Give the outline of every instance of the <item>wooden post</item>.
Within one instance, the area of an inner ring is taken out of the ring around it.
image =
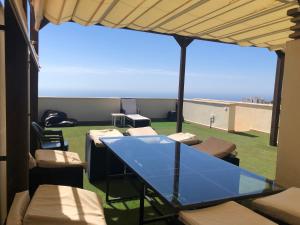
[[[28,163],[29,141],[28,91],[28,48],[22,32],[20,29],[9,0],[5,0],[5,48],[6,82],[6,102],[7,148],[7,187],[8,197],[7,195],[8,208],[9,208],[16,192],[24,191],[28,189]]]
[[[186,58],[186,49],[189,44],[193,41],[193,39],[185,37],[179,36],[174,36],[175,39],[180,46],[181,48],[180,66],[179,79],[178,95],[177,114],[177,123],[176,132],[182,132],[183,115],[183,111],[184,91],[185,74]]]
[[[29,82],[30,88],[30,150],[33,155],[35,153],[34,152],[37,148],[37,140],[33,129],[31,126],[31,122],[36,121],[34,122],[38,122],[38,83],[39,69],[35,63],[34,62],[33,58],[31,56],[30,61],[30,84]],[[33,8],[31,5],[30,16],[30,39],[33,46],[37,54],[38,54],[39,46],[39,35],[38,31],[36,31],[34,27],[35,25],[35,18]]]
[[[281,104],[282,84],[284,71],[285,53],[281,51],[276,51],[277,57],[277,62],[276,75],[274,87],[273,103],[272,114],[271,127],[270,136],[270,140],[269,142],[271,146],[277,146],[279,122]]]

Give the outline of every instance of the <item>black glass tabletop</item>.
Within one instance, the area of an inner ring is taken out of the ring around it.
[[[137,137],[123,136],[125,137],[107,138],[102,138],[101,141],[142,179],[162,197],[172,205],[178,208],[182,208],[205,205],[229,199],[236,199],[244,197],[252,197],[272,193],[282,189],[272,181],[229,163],[200,151],[190,146],[176,142],[164,136],[149,136]]]

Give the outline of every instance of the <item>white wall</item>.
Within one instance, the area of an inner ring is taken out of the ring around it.
[[[80,121],[111,121],[111,113],[120,112],[120,98],[66,98],[44,97],[40,97],[39,100],[39,119],[43,112],[48,109],[58,110],[67,113],[70,118],[76,119]],[[153,119],[157,119],[166,118],[167,112],[171,110],[175,110],[176,100],[174,99],[161,99],[141,98],[137,98],[137,105],[140,109],[140,114]]]
[[[212,123],[212,127],[224,130],[228,130],[229,124],[229,108],[230,104],[223,102],[218,101],[202,100],[185,100],[184,103],[183,109],[183,113],[185,121],[188,121],[196,123],[207,126],[210,126],[210,120],[211,116],[214,116],[214,123]]]
[[[210,118],[213,114],[216,120],[212,125],[212,127],[224,130],[231,131],[244,131],[255,130],[263,132],[270,133],[271,125],[272,109],[272,105],[238,102],[222,101],[202,99],[195,99],[191,100],[184,100],[184,107],[183,111],[185,120],[207,126],[211,125],[210,124]]]

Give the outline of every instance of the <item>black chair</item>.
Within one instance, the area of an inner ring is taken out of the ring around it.
[[[31,123],[33,130],[34,130],[39,142],[39,148],[44,149],[52,149],[67,151],[68,149],[68,142],[66,141],[64,141],[63,134],[61,130],[46,130],[37,123],[36,122],[32,122],[32,125]]]

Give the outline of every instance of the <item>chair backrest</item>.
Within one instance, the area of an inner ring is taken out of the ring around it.
[[[130,98],[123,98],[125,99],[121,99],[121,107],[122,111],[126,114],[137,114],[138,112],[137,108],[137,104],[136,99]]]
[[[36,134],[40,140],[41,139],[44,137],[43,131],[44,133],[44,129],[38,124],[39,123],[33,122],[31,123],[32,127],[36,133]]]

